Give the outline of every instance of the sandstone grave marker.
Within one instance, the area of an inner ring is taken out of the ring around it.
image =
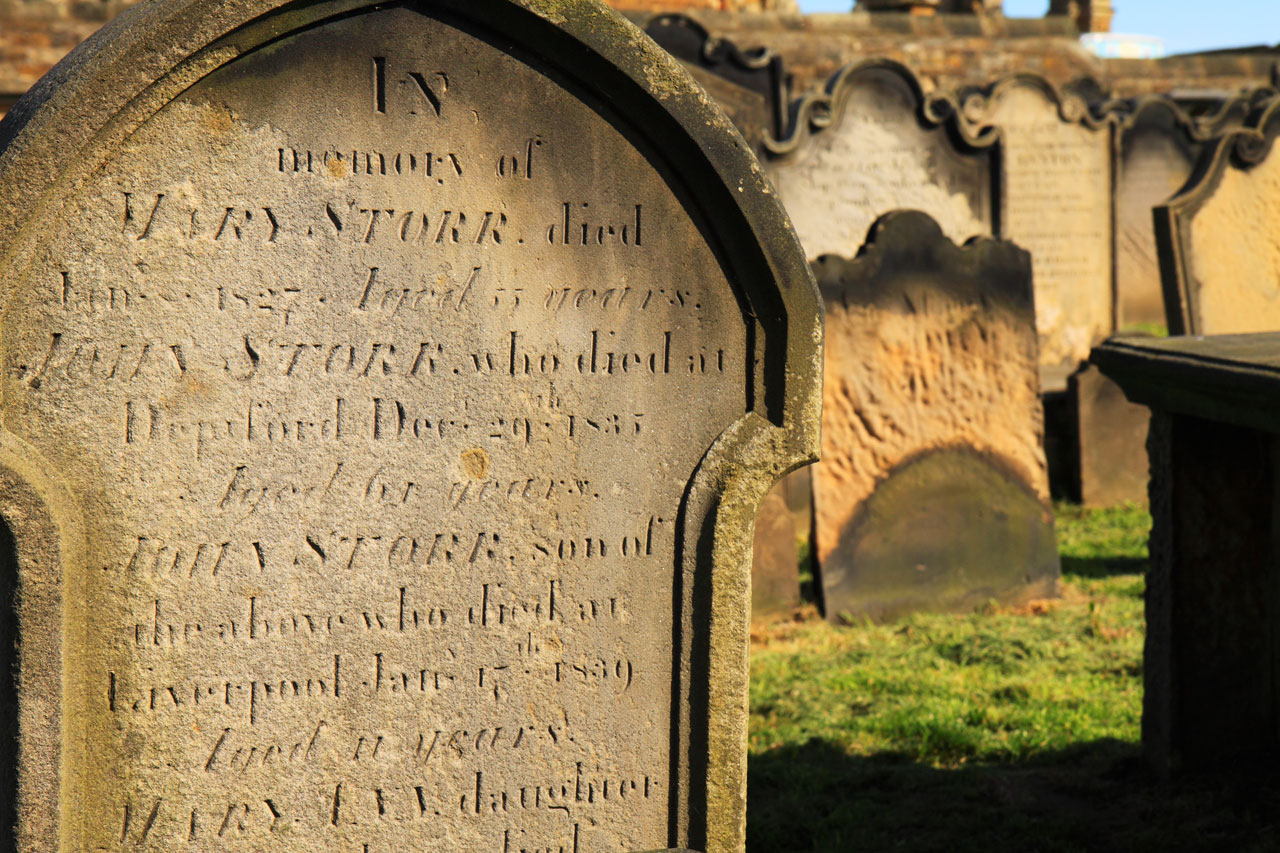
[[[918,209],[931,215],[951,239],[961,243],[972,237],[994,233],[994,133],[981,138],[968,135],[947,101],[926,96],[914,74],[905,67],[887,60],[874,60],[847,67],[831,79],[824,94],[807,96],[795,107],[796,117],[787,139],[766,142],[766,165],[811,260],[829,253],[852,258],[865,241],[870,226],[883,214],[900,209]]]
[[[1067,375],[1088,357],[1091,346],[1113,330],[1112,209],[1110,131],[1106,121],[1095,121],[1088,113],[1085,96],[1075,90],[1060,92],[1041,77],[1018,73],[999,81],[984,92],[967,94],[963,99],[965,117],[979,126],[999,128],[1003,150],[1000,209],[1000,235],[1032,253],[1040,360],[1046,390],[1064,390]]]
[[[1039,398],[1030,260],[1026,252],[1008,243],[983,238],[959,249],[922,212],[893,212],[878,222],[863,253],[853,261],[829,255],[814,265],[827,310],[822,459],[813,469],[817,551],[826,615],[833,621],[854,617],[890,618],[910,610],[966,608],[992,599],[1009,601],[1052,594],[1059,571],[1042,438],[1043,412]]]
[[[1276,154],[1275,140],[1280,134],[1280,97],[1260,104],[1244,126],[1223,136],[1209,149],[1182,193],[1155,209],[1155,227],[1170,330],[1172,334],[1229,334],[1280,330],[1280,243],[1276,236],[1276,224],[1280,219],[1280,155]]]
[[[741,139],[670,58],[614,13],[595,3],[524,0],[214,4],[175,0],[126,12],[60,66],[0,123],[0,281],[4,282],[0,511],[13,538],[18,625],[17,844],[22,851],[148,849],[608,851],[684,846],[730,852],[743,846],[751,518],[772,482],[815,452],[821,327],[813,282],[793,233]]]

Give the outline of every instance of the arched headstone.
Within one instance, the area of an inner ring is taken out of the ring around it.
[[[460,0],[408,3],[171,0],[126,12],[67,59],[0,123],[0,281],[4,281],[0,511],[16,537],[19,659],[18,845],[20,849],[526,850],[597,851],[678,846],[729,852],[743,846],[751,524],[757,504],[780,474],[814,456],[818,424],[821,316],[808,264],[742,139],[670,57],[597,2]]]

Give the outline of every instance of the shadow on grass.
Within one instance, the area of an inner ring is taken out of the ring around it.
[[[1149,564],[1148,559],[1129,557],[1095,557],[1085,558],[1081,557],[1061,556],[1061,570],[1063,575],[1094,579],[1099,579],[1128,574],[1145,574]]]
[[[1160,851],[1267,851],[1280,849],[1280,782],[1206,777],[1165,785],[1147,772],[1137,745],[1101,740],[1016,763],[936,769],[898,755],[852,756],[830,743],[815,739],[802,746],[788,746],[750,757],[747,853],[853,853],[857,851]]]

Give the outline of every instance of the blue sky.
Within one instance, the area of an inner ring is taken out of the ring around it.
[[[1265,43],[1272,44],[1280,42],[1280,0],[1111,0],[1116,12],[1113,27],[1114,32],[1158,36],[1164,39],[1170,53]],[[1007,16],[1041,16],[1048,7],[1048,0],[1004,0]],[[806,12],[829,11],[847,11],[852,5],[851,0],[799,0],[801,8]]]

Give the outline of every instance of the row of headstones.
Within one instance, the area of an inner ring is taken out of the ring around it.
[[[1008,601],[1045,594],[1058,572],[1049,504],[1050,476],[1070,495],[1092,506],[1147,499],[1146,413],[1086,363],[1091,347],[1117,330],[1183,329],[1189,297],[1181,295],[1175,240],[1158,256],[1152,210],[1200,180],[1226,137],[1260,120],[1275,93],[1263,89],[1193,109],[1162,97],[1116,102],[1085,82],[1061,92],[1036,75],[1015,75],[985,88],[927,94],[910,70],[891,61],[864,61],[835,74],[824,91],[786,102],[785,62],[766,50],[745,51],[712,37],[690,18],[663,15],[650,21],[649,32],[695,69],[757,147],[815,269],[828,311],[823,460],[785,485],[788,502],[805,509],[793,523],[810,534],[826,615],[887,617],[909,610],[965,607],[990,599]],[[766,504],[757,533],[756,605],[760,618],[772,618],[797,603],[795,552],[780,498]],[[988,246],[978,271],[977,247],[942,264],[937,246],[995,236],[1030,251],[1031,270],[1023,274]],[[1263,307],[1239,300],[1220,274],[1220,303],[1258,322]],[[938,226],[885,220],[887,212],[906,209],[925,212]],[[995,304],[1016,291],[1021,313]],[[1230,252],[1244,253],[1255,235],[1244,234]],[[913,241],[919,251],[907,257],[896,247]],[[809,490],[812,504],[794,499]]]
[[[422,5],[173,2],[135,7],[80,48],[0,122],[0,390],[0,593],[0,843],[22,849],[530,850],[580,853],[686,845],[717,853],[742,851],[745,831],[750,533],[757,506],[778,476],[816,456],[822,394],[822,298],[784,210],[740,136],[671,59],[597,2],[440,0]],[[868,485],[884,470],[910,468],[899,491],[866,501],[868,525],[926,525],[912,496],[937,494],[939,482],[978,481],[986,496],[944,495],[967,514],[1012,494],[1001,519],[1034,555],[1052,546],[1034,411],[1011,427],[988,399],[991,387],[1033,410],[1039,386],[1028,253],[989,238],[960,249],[923,214],[886,217],[860,256],[820,261],[834,324],[855,336],[886,328],[835,389],[863,443],[832,469]],[[950,436],[947,411],[1019,453],[1006,460]],[[934,444],[914,455],[901,438],[918,415]],[[897,414],[858,406],[908,389]],[[886,540],[864,535],[856,546],[874,557]]]

